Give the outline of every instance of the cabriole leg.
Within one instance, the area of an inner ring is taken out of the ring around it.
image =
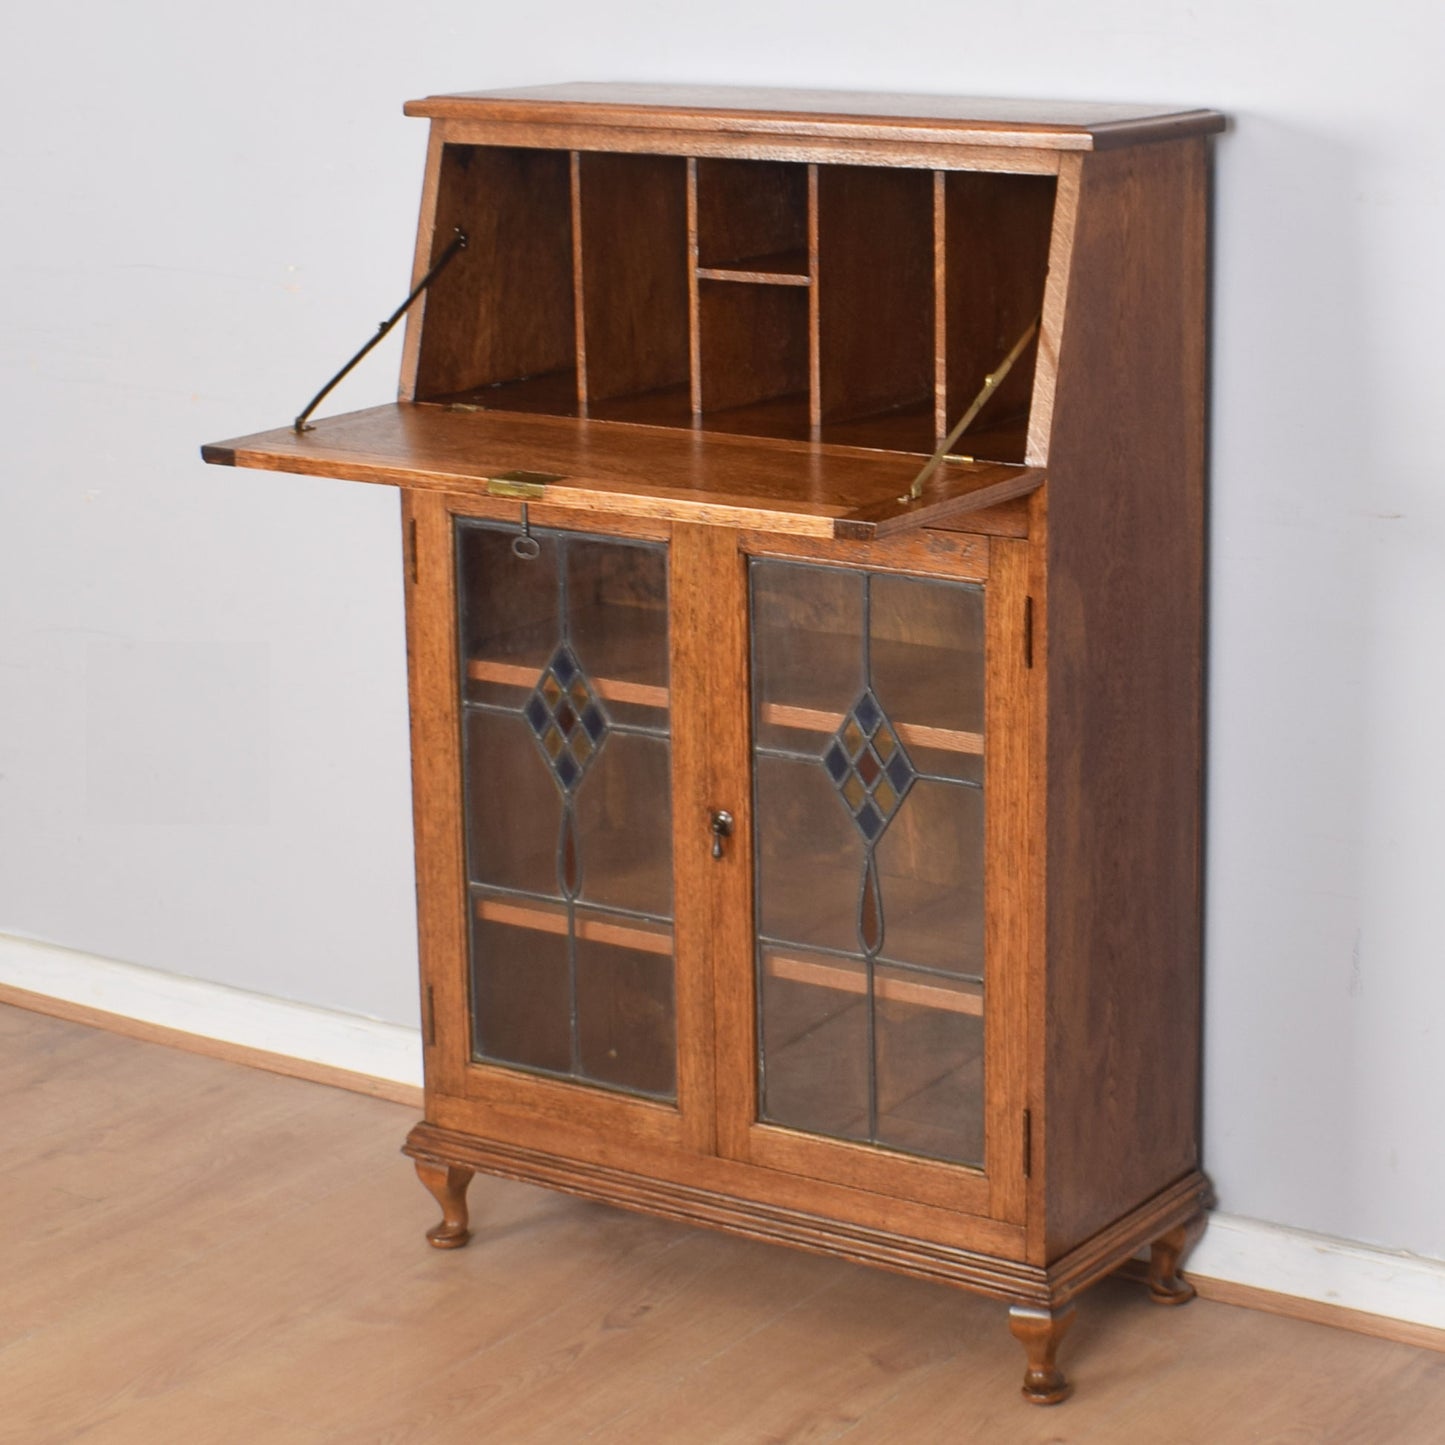
[[[449,1166],[417,1158],[415,1165],[418,1177],[441,1206],[443,1217],[442,1222],[428,1230],[426,1236],[431,1245],[440,1249],[452,1249],[464,1246],[470,1238],[466,1194],[474,1171],[458,1166]]]
[[[1075,1318],[1075,1307],[1071,1304],[1059,1309],[1030,1305],[1013,1305],[1010,1310],[1010,1330],[1026,1349],[1028,1365],[1022,1388],[1023,1397],[1033,1404],[1050,1405],[1064,1401],[1072,1391],[1072,1387],[1056,1364],[1058,1346]]]
[[[1165,1234],[1151,1244],[1147,1282],[1150,1295],[1155,1302],[1168,1305],[1181,1305],[1195,1298],[1195,1289],[1179,1272],[1180,1263],[1197,1241],[1205,1228],[1206,1217],[1203,1211]]]

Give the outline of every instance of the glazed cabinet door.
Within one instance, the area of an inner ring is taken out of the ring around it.
[[[556,1147],[567,1149],[567,1131],[673,1146],[689,1142],[688,1118],[709,1138],[708,1103],[679,1076],[697,984],[680,981],[673,860],[674,768],[670,551],[667,532],[566,527],[514,520],[519,509],[420,496],[407,502],[412,539],[414,736],[428,1038],[429,1113],[475,1129],[482,1105],[489,1133],[506,1135],[509,1117],[532,1144],[539,1128],[557,1130]]]
[[[1017,1219],[1021,1208],[1024,937],[1017,897],[1027,868],[1016,847],[1025,822],[1025,600],[1011,571],[1016,544],[978,538],[877,547],[862,565],[836,545],[820,556],[798,546],[779,556],[759,539],[743,555],[749,624],[745,659],[751,730],[745,759],[753,923],[746,953],[719,970],[735,1072],[727,1145],[751,1163],[996,1218]]]

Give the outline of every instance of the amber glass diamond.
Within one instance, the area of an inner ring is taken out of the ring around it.
[[[895,730],[871,690],[863,690],[825,750],[822,759],[829,776],[859,830],[870,844],[878,839],[901,804],[917,774]]]
[[[564,790],[569,792],[577,786],[605,740],[610,725],[591,684],[569,646],[563,643],[555,650],[522,712],[534,732],[546,761]]]

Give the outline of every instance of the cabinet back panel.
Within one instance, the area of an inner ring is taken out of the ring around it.
[[[1056,186],[1055,177],[958,172],[945,177],[944,253],[944,303],[947,368],[945,430],[951,429],[1042,308]],[[1022,462],[1037,351],[1037,340],[1022,355],[956,448],[963,453],[1001,461]]]
[[[689,351],[687,204],[687,162],[680,157],[586,153],[579,156],[578,170],[583,327],[587,402],[688,385]]]
[[[808,298],[805,289],[704,280],[699,283],[701,395],[704,427],[709,425],[708,413],[786,397],[800,398],[800,405],[779,418],[783,436],[794,436],[799,420],[806,436],[808,373]],[[754,428],[766,427],[766,417],[756,417]]]
[[[821,410],[824,423],[876,413],[907,404],[933,401],[935,380],[933,179],[929,172],[834,165],[818,169],[818,268]]]
[[[726,267],[748,259],[786,253],[804,252],[805,275],[808,234],[807,168],[799,164],[701,159],[697,162],[698,264],[703,267]]]
[[[423,400],[572,371],[576,364],[569,164],[567,154],[542,150],[446,145],[439,174],[432,260],[448,245],[457,226],[467,231],[468,245],[437,278],[427,296],[417,375],[417,398]],[[566,404],[576,385],[564,382],[555,399]]]

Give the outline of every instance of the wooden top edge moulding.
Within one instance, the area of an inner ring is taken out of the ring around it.
[[[431,96],[406,103],[405,114],[429,118],[543,124],[585,121],[591,125],[759,134],[780,133],[844,139],[910,139],[1062,150],[1093,150],[1218,132],[1225,128],[1225,118],[1214,110],[1153,105],[728,86],[581,82],[516,89]]]

